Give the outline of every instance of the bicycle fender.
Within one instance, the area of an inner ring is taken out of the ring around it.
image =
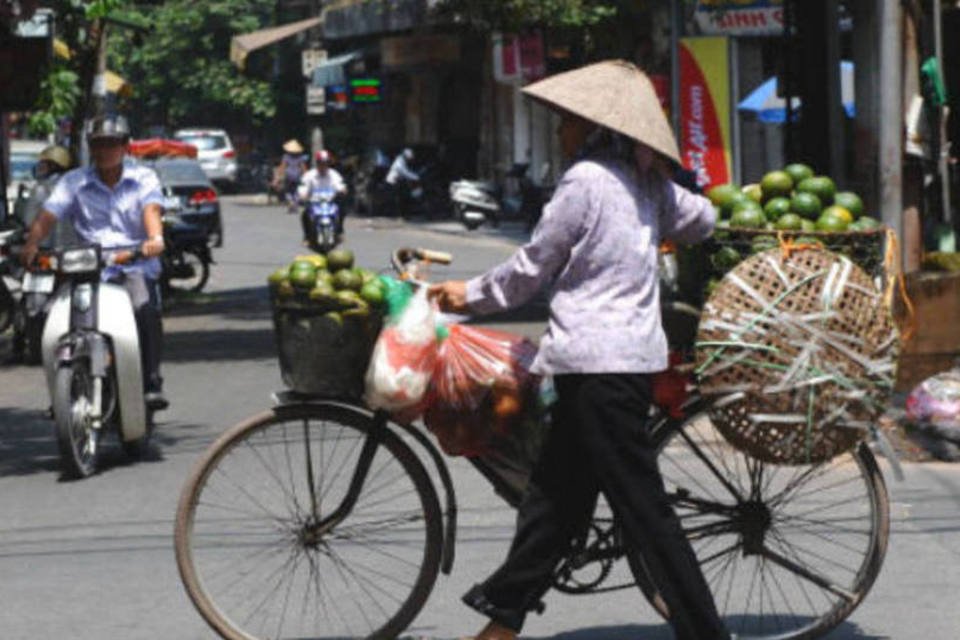
[[[144,395],[139,338],[133,308],[126,290],[122,286],[101,282],[98,298],[98,330],[112,339],[117,391],[121,419],[119,429],[122,440],[129,442],[142,438],[146,432],[147,419]]]

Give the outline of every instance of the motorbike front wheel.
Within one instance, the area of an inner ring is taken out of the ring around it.
[[[69,478],[86,478],[96,471],[100,430],[94,428],[91,412],[93,405],[93,378],[85,362],[75,362],[62,366],[56,372],[53,405],[58,445],[63,473]]]
[[[166,284],[165,290],[174,293],[197,293],[203,289],[209,278],[209,262],[195,249],[189,248],[183,250],[169,258],[164,265],[163,279]]]

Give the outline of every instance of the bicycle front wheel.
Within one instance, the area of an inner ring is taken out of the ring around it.
[[[730,631],[739,639],[793,640],[819,638],[850,615],[870,590],[883,562],[889,533],[889,508],[886,487],[875,459],[866,444],[820,465],[771,466],[735,450],[726,442],[705,413],[679,426],[665,424],[657,435],[661,446],[659,461],[666,488],[695,551],[719,609]]]
[[[436,492],[424,468],[407,444],[385,428],[355,505],[342,521],[324,522],[344,500],[373,420],[367,412],[334,404],[313,404],[273,409],[231,428],[211,447],[194,470],[181,495],[176,519],[175,548],[179,570],[188,594],[205,620],[228,640],[299,638],[395,638],[414,618],[427,599],[438,573],[442,542],[441,514]]]

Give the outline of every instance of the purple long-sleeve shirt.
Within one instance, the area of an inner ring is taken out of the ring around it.
[[[650,172],[638,178],[635,170],[613,160],[581,160],[565,172],[529,241],[506,261],[467,283],[467,302],[472,312],[482,314],[505,310],[523,304],[545,285],[550,284],[550,319],[533,368],[539,374],[598,373],[640,373],[661,371],[667,367],[667,341],[660,322],[658,264],[660,240],[667,238],[686,243],[698,242],[711,235],[716,215],[710,201]]]

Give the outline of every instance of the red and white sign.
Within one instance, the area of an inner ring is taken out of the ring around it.
[[[545,59],[545,50],[542,34],[538,31],[526,35],[506,34],[496,34],[493,39],[494,77],[498,82],[505,83],[530,82],[544,77],[546,72]]]
[[[723,37],[682,38],[680,45],[680,109],[681,131],[680,145],[681,159],[684,167],[695,173],[698,186],[705,190],[709,187],[732,182],[731,117],[729,83],[728,39]]]
[[[778,35],[783,32],[784,22],[784,12],[781,0],[701,0],[698,4],[695,16],[698,25],[704,34],[747,36]]]

